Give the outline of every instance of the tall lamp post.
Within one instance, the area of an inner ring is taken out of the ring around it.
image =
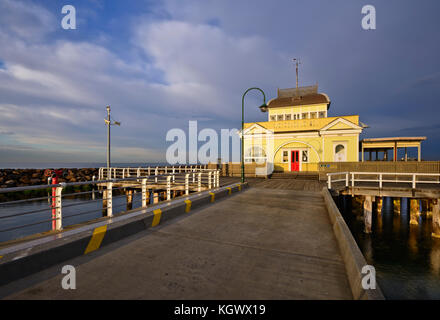
[[[247,89],[244,93],[242,97],[242,122],[241,143],[241,181],[243,184],[245,180],[244,163],[244,100],[245,96],[249,91],[254,90],[259,90],[263,95],[263,104],[259,107],[262,112],[266,112],[267,111],[266,98],[264,91],[261,89],[256,87],[252,87],[252,88]]]
[[[107,113],[107,117],[108,118],[104,119],[105,123],[107,126],[107,175],[109,180],[110,178],[110,168],[111,164],[110,155],[110,126],[112,125],[116,125],[120,126],[121,124],[120,122],[116,121],[111,122],[110,110],[111,112],[110,106],[108,106],[106,107]]]

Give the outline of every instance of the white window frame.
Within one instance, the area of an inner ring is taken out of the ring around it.
[[[347,143],[348,145],[347,141],[334,141],[333,144],[333,161],[336,162],[346,162],[347,160],[348,152]],[[336,147],[339,145],[343,145],[344,147],[345,152],[344,153],[344,160],[340,161],[337,161],[336,158]]]

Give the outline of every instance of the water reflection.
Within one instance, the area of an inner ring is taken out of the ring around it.
[[[419,224],[410,224],[410,204],[409,199],[404,198],[399,201],[386,197],[382,198],[382,203],[376,199],[373,210],[372,233],[368,235],[363,232],[362,206],[357,199],[349,197],[338,199],[338,205],[352,233],[368,263],[375,266],[379,283],[387,299],[440,299],[440,239],[431,238],[432,226],[429,211],[429,205],[425,203],[419,203],[421,214],[417,215],[416,220]]]

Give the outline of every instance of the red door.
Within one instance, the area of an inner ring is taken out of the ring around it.
[[[293,150],[295,151],[291,151],[291,171],[299,171],[299,151],[297,150]]]

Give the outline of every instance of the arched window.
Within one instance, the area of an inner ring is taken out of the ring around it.
[[[259,163],[265,163],[266,161],[266,153],[264,149],[262,147],[258,146],[254,146],[249,148],[245,151],[244,158],[245,163],[250,163],[254,162]]]
[[[337,162],[346,161],[346,150],[345,145],[341,144],[336,144],[334,151],[334,161]]]

